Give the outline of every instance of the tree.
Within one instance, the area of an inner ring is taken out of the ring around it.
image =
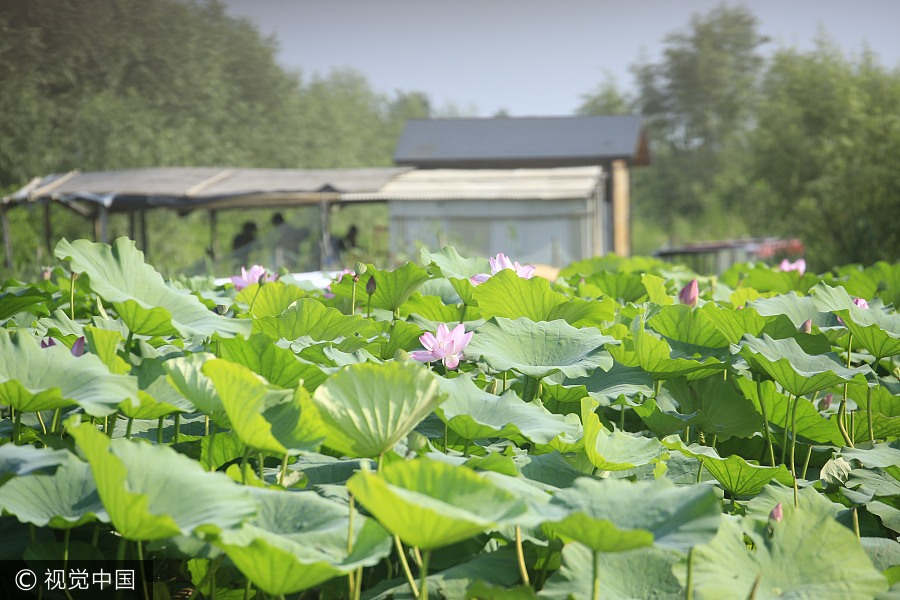
[[[581,115],[625,115],[634,113],[634,99],[627,94],[620,91],[615,80],[611,75],[607,74],[605,80],[591,93],[583,94],[581,98],[582,102],[576,112]]]
[[[777,52],[763,84],[763,101],[757,114],[758,125],[751,136],[752,170],[757,190],[747,205],[747,217],[758,230],[800,236],[807,246],[811,265],[821,269],[848,262],[870,263],[880,259],[895,261],[900,253],[900,229],[895,222],[900,211],[900,171],[895,164],[900,152],[900,70],[886,70],[868,51],[855,61],[847,58],[830,42],[822,36],[813,51],[784,50]]]

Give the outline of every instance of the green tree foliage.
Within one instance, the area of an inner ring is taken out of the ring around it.
[[[156,166],[217,166],[315,168],[388,165],[405,119],[429,116],[430,104],[425,94],[398,92],[392,97],[376,93],[362,75],[348,69],[306,79],[286,71],[275,62],[276,42],[265,38],[249,22],[228,16],[221,2],[162,0],[12,0],[0,4],[0,190],[11,191],[36,176],[76,169],[84,171]],[[155,259],[173,271],[202,257],[208,240],[194,232],[206,230],[199,214],[181,218],[167,211],[150,212],[150,240],[175,237],[181,243],[155,246]],[[48,258],[34,252],[40,221],[38,212],[10,211],[18,266]],[[81,238],[90,235],[89,223],[54,209],[55,234]],[[223,247],[246,218],[267,222],[270,215],[229,213],[219,220]],[[126,233],[125,218],[111,221],[111,235]]]
[[[757,113],[758,124],[751,136],[753,177],[760,183],[747,206],[747,219],[758,228],[802,237],[815,266],[821,268],[848,261],[870,263],[880,259],[895,260],[900,252],[900,231],[895,220],[900,211],[900,170],[896,167],[900,150],[900,70],[887,70],[869,52],[854,60],[848,59],[831,43],[821,38],[813,51],[780,50],[776,55],[762,85],[764,99]]]

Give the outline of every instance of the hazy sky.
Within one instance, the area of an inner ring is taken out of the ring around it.
[[[487,117],[503,107],[513,115],[568,115],[579,105],[581,95],[591,90],[610,73],[623,88],[633,87],[628,67],[642,55],[657,59],[666,33],[686,29],[692,14],[705,12],[721,3],[714,0],[224,0],[231,14],[250,18],[265,35],[275,35],[280,45],[279,60],[285,67],[301,71],[305,78],[338,67],[352,67],[363,73],[378,92],[390,93],[397,90],[426,92],[438,108],[449,103]],[[859,53],[867,44],[887,66],[900,65],[900,0],[750,0],[743,2],[760,20],[760,32],[773,40],[764,46],[767,53],[783,46],[810,48],[820,26],[846,51]]]

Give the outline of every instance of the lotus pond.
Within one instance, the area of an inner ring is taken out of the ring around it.
[[[165,280],[125,237],[110,245],[62,240],[54,250],[59,263],[33,283],[6,280],[0,290],[0,559],[152,560],[154,580],[137,591],[146,598],[566,598],[827,599],[900,598],[900,314],[900,263],[842,267],[821,275],[743,263],[712,279],[654,259],[602,257],[571,264],[551,283],[505,257],[465,258],[449,247],[388,271],[361,264],[323,290],[292,278],[252,270],[222,286],[204,278]]]

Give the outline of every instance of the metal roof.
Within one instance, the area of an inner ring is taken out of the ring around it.
[[[89,212],[101,204],[112,211],[155,207],[202,208],[228,208],[274,206],[315,202],[324,197],[335,200],[345,192],[377,192],[394,177],[409,170],[405,167],[349,169],[259,169],[208,167],[166,167],[82,173],[75,171],[35,179],[15,193],[2,199],[3,204],[27,203],[49,198]]]
[[[615,116],[522,117],[514,118],[462,118],[409,120],[397,144],[394,157],[395,164],[425,167],[487,167],[568,166],[601,164],[612,159],[625,158],[642,165],[648,162],[646,140],[639,116]]]
[[[600,166],[530,169],[434,169],[412,170],[399,175],[387,183],[378,193],[354,194],[343,194],[343,198],[354,200],[544,200],[584,198],[592,194],[601,181],[603,170]]]

